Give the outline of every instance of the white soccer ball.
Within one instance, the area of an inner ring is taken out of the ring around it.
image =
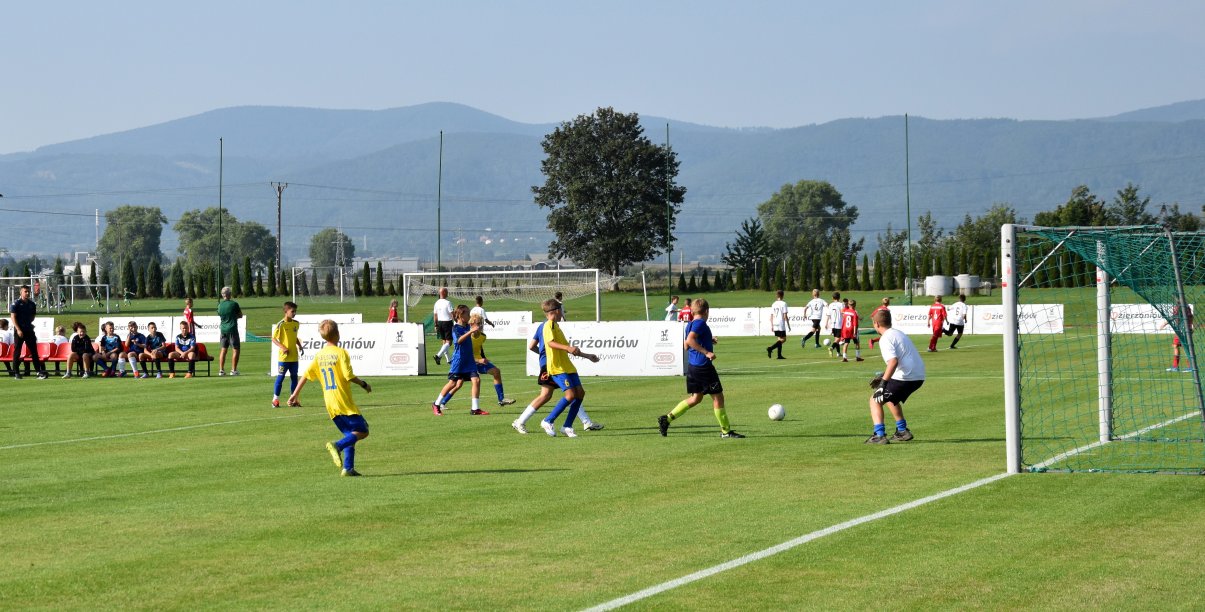
[[[780,404],[774,404],[768,408],[768,416],[770,420],[777,421],[782,421],[786,415],[785,408]]]

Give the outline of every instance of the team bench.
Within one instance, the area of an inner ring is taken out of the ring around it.
[[[38,342],[37,346],[39,359],[47,364],[54,364],[56,376],[62,373],[62,364],[66,363],[71,352],[70,343],[55,344]],[[14,359],[14,345],[0,344],[0,362],[5,362],[12,365],[13,369],[26,362],[32,363],[27,347],[23,347],[21,357]],[[197,342],[197,353],[196,364],[204,363],[206,368],[206,375],[211,376],[211,364],[214,360],[213,356],[208,354],[205,344]],[[164,359],[163,362],[187,363],[187,360],[176,359],[172,360]],[[174,349],[174,344],[170,343],[164,346],[169,353]],[[99,353],[99,345],[94,341],[93,346],[95,352]],[[127,347],[124,341],[122,347],[123,352]]]

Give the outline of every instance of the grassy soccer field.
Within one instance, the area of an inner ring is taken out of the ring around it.
[[[877,350],[865,351],[866,363],[843,363],[791,340],[783,362],[764,358],[769,338],[722,339],[716,350],[733,426],[748,439],[722,440],[708,404],[697,406],[660,438],[655,420],[685,395],[682,378],[587,378],[586,409],[607,428],[572,439],[516,434],[508,424],[535,394],[534,380],[522,376],[523,341],[490,341],[489,350],[517,404],[486,417],[469,417],[467,389],[451,402],[447,417],[433,417],[429,407],[444,377],[372,379],[374,394],[353,391],[372,429],[356,453],[361,479],[340,478],[322,445],[337,436],[314,385],[306,388],[301,409],[272,409],[267,343],[245,343],[241,378],[0,381],[0,533],[0,608],[534,609],[581,610],[841,523],[1001,473],[1004,465],[1000,337],[966,336],[957,350],[925,355],[929,380],[907,405],[913,443],[868,447],[867,380],[883,366]],[[1205,607],[1200,551],[1205,545],[1205,479],[1188,476],[1026,473],[812,541],[780,554],[638,601],[634,609],[1102,608],[1199,609]],[[263,335],[279,317],[278,299],[242,300],[253,334]],[[302,312],[360,311],[368,321],[383,320],[388,299],[371,298],[343,306],[302,304]],[[606,295],[604,319],[644,318],[640,295]],[[712,307],[769,304],[764,293],[715,295]],[[176,314],[176,301],[137,303],[135,311]],[[786,421],[770,422],[765,411],[772,402],[786,406]],[[569,302],[570,314],[588,312],[589,298]],[[484,384],[483,407],[493,409],[492,388]],[[197,314],[211,314],[214,302],[201,300]],[[859,294],[865,313],[878,296]],[[665,302],[650,297],[655,319]],[[428,313],[429,300],[411,312]]]

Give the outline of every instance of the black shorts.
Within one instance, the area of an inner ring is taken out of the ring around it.
[[[873,399],[880,404],[894,403],[898,405],[903,404],[910,396],[914,392],[923,385],[924,380],[908,381],[902,381],[889,379],[878,389],[873,393]]]
[[[782,330],[776,330],[773,332],[775,337],[780,338],[786,338],[786,331]]]
[[[946,335],[954,335],[955,333],[962,334],[964,330],[964,324],[960,325],[956,325],[950,324],[946,331]]]
[[[705,365],[699,366],[688,363],[686,377],[686,389],[688,394],[707,394],[714,395],[723,393],[723,388],[713,364],[709,363]]]
[[[555,382],[547,372],[546,366],[542,366],[536,383],[540,386],[556,390],[560,389],[559,385]]]
[[[221,333],[219,346],[222,348],[227,348],[240,349],[240,339],[237,332],[233,332],[231,333]]]
[[[811,319],[812,327],[813,331],[819,332],[821,328],[821,319]]]
[[[451,341],[452,337],[453,321],[436,321],[435,324],[436,335],[440,340],[447,341]]]
[[[841,337],[841,328],[837,328],[832,330],[832,336],[837,339],[839,340]]]
[[[447,376],[449,381],[469,381],[479,376],[475,370],[471,371],[465,372],[449,372]]]

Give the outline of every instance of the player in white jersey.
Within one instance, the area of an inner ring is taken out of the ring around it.
[[[953,335],[954,337],[949,347],[951,349],[956,349],[956,346],[962,336],[967,317],[968,309],[965,294],[959,294],[959,301],[949,306],[947,310],[947,335]]]
[[[483,306],[483,297],[479,295],[475,297],[475,306],[470,309],[470,317],[477,315],[481,316],[484,323],[488,324],[492,327],[497,327],[493,322],[489,320],[488,315]]]
[[[879,310],[871,316],[876,331],[882,336],[879,342],[882,357],[886,365],[885,371],[874,378],[870,383],[874,391],[868,403],[874,428],[873,434],[864,443],[879,445],[912,440],[914,436],[908,428],[903,412],[903,403],[923,385],[926,375],[925,366],[915,346],[907,335],[900,331],[892,328],[892,319],[890,310]],[[889,439],[885,434],[883,406],[888,408],[895,419],[896,431]]]
[[[831,330],[832,337],[829,346],[829,351],[831,355],[836,355],[835,350],[841,337],[842,313],[846,304],[842,300],[839,292],[833,292],[833,301],[827,305],[826,312],[827,328]]]
[[[775,342],[766,348],[768,358],[773,357],[773,353],[777,348],[777,359],[785,359],[782,353],[782,347],[786,339],[786,332],[790,328],[787,302],[783,301],[784,295],[784,290],[776,290],[776,300],[771,304],[769,317],[770,327],[776,338]]]
[[[434,323],[437,337],[441,340],[442,344],[434,358],[437,365],[441,363],[441,359],[446,356],[451,348],[453,323],[452,316],[452,305],[448,297],[448,290],[445,286],[439,290],[439,298],[435,303],[433,309]]]
[[[821,298],[819,289],[812,289],[812,298],[805,306],[805,316],[812,322],[812,330],[801,340],[801,348],[806,346],[806,341],[810,338],[814,338],[815,348],[820,348],[821,324],[827,303]]]

